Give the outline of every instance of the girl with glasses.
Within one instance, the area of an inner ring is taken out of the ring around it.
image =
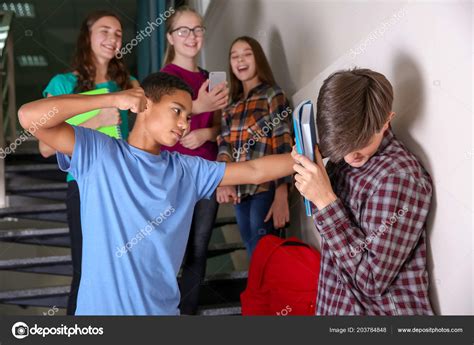
[[[228,102],[228,89],[225,83],[221,83],[208,92],[209,81],[207,71],[199,67],[197,63],[198,54],[202,48],[205,31],[202,17],[194,10],[188,7],[179,7],[167,21],[167,48],[162,71],[177,76],[187,83],[193,90],[192,118],[190,124],[190,131],[182,137],[178,143],[172,147],[162,146],[162,150],[166,150],[199,157],[212,161],[216,161],[217,151],[216,137],[220,132],[220,111]],[[180,313],[191,315],[196,313],[198,304],[199,288],[205,274],[207,255],[207,250],[218,209],[215,192],[209,200],[200,200],[195,206],[186,253],[182,268]]]

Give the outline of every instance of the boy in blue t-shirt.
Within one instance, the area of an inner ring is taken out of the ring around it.
[[[177,315],[180,296],[176,278],[185,250],[195,203],[201,199],[210,197],[217,186],[245,184],[258,184],[291,175],[294,162],[289,154],[274,155],[242,163],[222,163],[160,150],[161,145],[174,146],[187,132],[192,107],[192,90],[177,77],[164,73],[155,73],[143,80],[142,87],[104,95],[68,95],[46,98],[23,105],[19,111],[20,124],[39,139],[58,151],[58,161],[61,169],[70,173],[77,180],[81,196],[81,218],[83,230],[83,252],[82,275],[77,304],[76,315]],[[70,126],[64,121],[77,114],[109,106],[138,113],[137,118],[127,143],[86,128]],[[53,107],[58,111],[53,117],[44,118]]]

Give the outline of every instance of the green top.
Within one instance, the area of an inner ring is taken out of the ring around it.
[[[53,96],[68,94],[72,94],[76,93],[74,89],[75,89],[77,82],[77,77],[74,73],[70,72],[71,73],[58,74],[53,77],[43,92],[43,97],[47,97],[49,94]],[[125,111],[120,110],[121,121],[120,128],[121,134],[123,139],[126,140],[129,134],[128,117],[128,111],[124,110]],[[96,84],[96,89],[107,88],[111,92],[115,92],[121,90],[115,81],[107,81],[107,82]],[[67,176],[67,182],[75,180],[69,173]],[[129,80],[137,80],[132,75]]]

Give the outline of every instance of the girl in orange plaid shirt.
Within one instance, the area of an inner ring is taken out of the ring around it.
[[[217,160],[227,162],[251,160],[271,154],[291,152],[292,142],[290,119],[291,109],[284,93],[276,83],[273,74],[260,44],[254,39],[250,37],[239,37],[232,43],[229,54],[229,65],[231,104],[223,110],[221,129],[221,134],[218,138],[219,149]],[[236,216],[240,231],[250,257],[259,239],[264,235],[276,229],[283,228],[289,220],[288,187],[292,180],[291,175],[282,179],[259,185],[243,185],[227,187],[218,187],[217,192],[217,199],[218,203],[233,202],[235,206]]]

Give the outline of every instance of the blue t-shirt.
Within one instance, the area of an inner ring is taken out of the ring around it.
[[[81,196],[81,217],[83,240],[82,273],[77,303],[76,315],[177,315],[180,298],[177,276],[185,252],[195,203],[201,199],[210,197],[224,176],[225,163],[209,161],[201,158],[163,151],[158,156],[131,146],[127,142],[109,137],[97,131],[81,127],[75,127],[75,143],[72,158],[61,153],[57,154],[59,166],[64,171],[70,172],[78,184]]]

